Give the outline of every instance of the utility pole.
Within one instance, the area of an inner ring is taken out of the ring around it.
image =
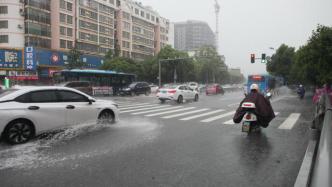
[[[215,0],[215,6],[214,4],[215,9],[216,19],[216,34],[215,32],[216,37],[215,35],[216,41],[216,49],[218,52],[219,44],[219,18],[220,10],[220,6],[218,2],[218,0]]]

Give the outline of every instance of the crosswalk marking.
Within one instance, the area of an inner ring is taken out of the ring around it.
[[[195,108],[197,107],[189,107],[187,108],[186,108],[175,110],[163,112],[157,113],[146,115],[145,116],[149,117],[162,115],[165,114],[173,113],[183,111],[190,110]]]
[[[231,111],[233,112],[230,112],[220,115],[209,118],[201,121],[202,122],[206,123],[214,121],[220,119],[224,118],[228,116],[236,114],[235,113],[235,111]]]
[[[138,108],[136,109],[140,108],[149,107],[157,106],[161,106],[158,104],[149,104],[151,105],[146,105],[136,106],[126,107],[124,108],[120,107],[120,110],[125,110]]]
[[[297,113],[293,113],[291,114],[290,114],[288,118],[279,126],[279,129],[289,129],[289,130],[293,128],[295,124],[298,120],[300,118],[301,114]]]
[[[147,111],[145,111],[133,113],[131,114],[133,115],[146,114],[156,112],[168,110],[173,109],[184,108],[181,106],[173,107],[169,106],[171,107],[166,107],[161,109],[157,109],[153,110],[147,109]]]
[[[180,120],[184,121],[188,121],[189,120],[198,118],[210,115],[221,112],[226,111],[222,109],[218,109],[220,110],[217,110],[210,112],[205,113],[198,115],[193,116],[181,119]]]
[[[128,110],[120,111],[120,113],[127,113],[131,112],[142,111],[146,110],[155,109],[169,107],[169,105],[165,105],[163,106],[151,107],[147,107],[138,109]]]
[[[139,106],[148,105],[152,103],[132,103],[130,104],[119,104],[120,109],[122,107],[132,107]]]
[[[199,109],[201,110],[196,110],[188,112],[178,114],[167,116],[161,118],[166,119],[174,118],[187,115],[189,114],[193,114],[209,110],[210,109]]]
[[[230,120],[223,123],[225,125],[235,125],[234,121],[233,120],[233,119]],[[275,112],[275,116],[278,116],[280,113],[279,112]]]
[[[227,121],[222,124],[226,125],[234,125],[235,124],[233,120],[234,119]]]

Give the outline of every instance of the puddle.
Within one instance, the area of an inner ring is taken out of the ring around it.
[[[49,167],[62,162],[70,160],[74,160],[94,157],[116,151],[120,151],[127,148],[151,141],[157,137],[160,132],[159,130],[161,126],[152,121],[139,119],[134,119],[130,120],[126,119],[127,120],[122,120],[113,125],[82,124],[74,126],[55,132],[44,134],[32,141],[22,145],[9,146],[7,145],[1,145],[0,156],[0,170],[9,169],[26,169],[37,168],[43,166]],[[66,146],[66,143],[87,134],[101,130],[105,131],[105,128],[117,130],[117,131],[126,130],[132,131],[134,135],[138,137],[135,141],[131,138],[126,138],[120,142],[114,142],[116,150],[112,146],[112,149],[98,149],[98,147],[94,147],[80,153],[72,153],[68,154],[62,152],[56,153],[52,148],[55,146]]]

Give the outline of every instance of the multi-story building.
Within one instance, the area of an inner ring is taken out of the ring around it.
[[[51,76],[51,72],[61,69],[68,61],[68,51],[74,47],[82,52],[82,60],[88,64],[87,68],[98,68],[103,62],[103,57],[108,51],[112,50],[121,56],[141,60],[154,56],[166,45],[171,44],[170,38],[170,23],[168,19],[163,18],[155,11],[150,7],[144,6],[140,3],[129,0],[0,0],[0,71],[5,76],[11,74],[15,76],[19,74],[30,75],[44,77]],[[1,71],[5,69],[5,73]]]
[[[24,4],[19,0],[1,0],[0,3],[0,48],[23,48],[24,46]]]
[[[174,26],[175,37],[174,40],[175,49],[186,51],[194,51],[206,45],[215,46],[215,35],[214,33],[207,23],[202,21],[186,21],[188,22],[183,22],[175,23]]]
[[[119,8],[117,16],[117,42],[119,46],[122,56],[129,57],[139,60],[142,60],[157,54],[164,45],[170,44],[168,35],[169,33],[169,22],[167,19],[160,17],[158,13],[153,10],[149,7],[144,6],[140,3],[129,0],[123,0]]]
[[[51,0],[28,0],[30,1],[25,1],[25,7],[24,11],[25,17],[25,46],[31,46],[43,48],[51,48],[52,33],[51,32]]]

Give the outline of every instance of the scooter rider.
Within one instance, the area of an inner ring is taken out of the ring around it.
[[[250,92],[246,97],[241,103],[235,114],[233,118],[234,123],[240,123],[242,120],[246,112],[246,109],[242,108],[242,103],[246,102],[250,102],[255,104],[256,105],[255,112],[256,116],[257,114],[257,126],[266,128],[269,124],[275,117],[275,115],[271,105],[270,101],[263,96],[259,91],[259,88],[257,84],[252,84],[250,87]]]
[[[303,99],[303,98],[305,94],[305,90],[303,85],[299,85],[299,87],[297,91],[297,92],[301,99]]]

